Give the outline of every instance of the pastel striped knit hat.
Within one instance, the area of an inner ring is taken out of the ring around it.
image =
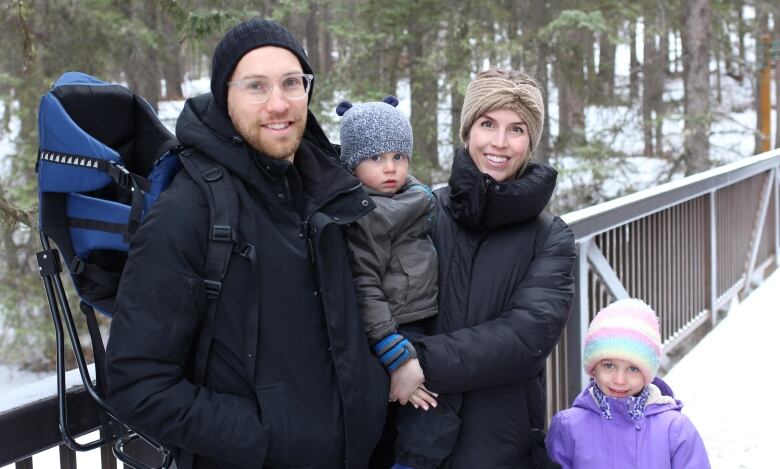
[[[587,374],[592,375],[593,370],[600,361],[606,359],[620,359],[630,362],[639,368],[645,379],[645,385],[651,383],[659,368],[661,357],[661,342],[658,319],[652,308],[639,299],[623,299],[610,304],[597,313],[590,325],[584,344],[584,366]]]

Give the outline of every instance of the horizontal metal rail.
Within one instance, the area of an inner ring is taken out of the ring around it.
[[[27,384],[0,394],[0,467],[9,464],[30,459],[28,463],[22,462],[22,466],[27,464],[32,467],[31,456],[62,444],[62,437],[58,425],[58,403],[56,389],[56,377],[52,376],[38,382]],[[68,413],[71,417],[71,430],[78,435],[83,435],[96,429],[99,424],[98,416],[95,405],[85,391],[77,369],[66,373],[68,384]],[[66,453],[63,459],[69,459],[74,453],[63,445],[61,451]]]

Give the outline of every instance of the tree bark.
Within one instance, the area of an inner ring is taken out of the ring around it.
[[[601,86],[600,93],[602,97],[606,102],[610,102],[614,95],[615,68],[616,52],[617,45],[612,42],[608,33],[601,33],[599,40],[599,60],[598,81]]]
[[[152,46],[138,40],[128,46],[128,57],[127,66],[124,70],[130,89],[147,100],[156,111],[161,94],[161,85],[160,78],[163,74],[158,50]],[[134,18],[151,30],[157,31],[158,14],[156,5],[149,8],[134,2],[126,2],[121,8],[128,18]]]
[[[775,121],[776,125],[775,134],[775,148],[780,148],[780,57],[774,60],[775,68],[775,106]],[[776,41],[780,41],[780,6],[776,6],[774,17],[774,38]]]
[[[685,124],[684,137],[684,152],[683,156],[686,176],[700,172],[709,168],[709,136],[711,117],[710,107],[709,62],[710,55],[709,44],[709,36],[710,6],[708,0],[685,0],[685,25],[683,37],[684,90],[685,94],[684,101]]]
[[[636,49],[637,49],[636,32],[636,23],[632,20],[630,20],[628,30],[630,46],[630,59],[629,66],[630,64],[629,79],[629,96],[631,102],[635,102],[639,94],[639,75],[640,63],[639,65]]]
[[[333,67],[333,60],[331,52],[333,49],[333,39],[329,29],[326,27],[320,28],[320,39],[319,37],[320,49],[319,51],[320,55],[319,59],[320,69],[320,73],[329,74]],[[320,6],[321,17],[320,20],[325,24],[329,24],[331,17],[330,2],[323,2]]]
[[[163,74],[166,84],[166,90],[165,94],[168,99],[182,99],[183,95],[182,88],[183,71],[182,70],[182,61],[181,44],[178,39],[176,31],[170,19],[162,13],[160,21],[160,34],[164,41],[164,54],[161,58],[162,62]]]
[[[645,156],[649,156],[654,155],[653,122],[653,115],[655,95],[655,72],[657,65],[656,35],[653,33],[656,29],[655,16],[652,11],[646,11],[644,17],[643,40],[643,54],[642,75],[643,79],[642,94],[642,110],[644,153]],[[655,8],[650,6],[649,9]]]
[[[410,19],[409,29],[411,38],[408,49],[409,55],[409,71],[411,95],[411,116],[410,120],[414,134],[415,146],[415,156],[422,158],[428,163],[427,168],[415,166],[428,174],[418,174],[418,178],[429,183],[432,170],[438,169],[438,140],[437,136],[438,122],[438,83],[436,70],[431,67],[428,55],[434,37],[429,29],[421,24],[420,19],[413,15]]]
[[[760,4],[756,6],[756,37],[760,38],[764,34],[769,33],[769,15],[765,8]],[[757,130],[763,128],[763,119],[760,110],[760,94],[758,90],[761,82],[761,68],[757,66],[754,75],[754,81],[756,90],[755,95],[756,127]],[[758,154],[763,151],[762,136],[759,131],[756,131],[754,141],[754,154]]]
[[[655,117],[655,155],[658,157],[663,157],[663,121],[665,114],[665,104],[664,99],[665,83],[669,70],[669,20],[667,8],[662,4],[659,9],[659,52],[656,58],[657,62],[655,89],[655,94],[657,98],[654,103]]]
[[[319,11],[320,7],[318,1],[313,1],[309,3],[309,8],[307,18],[307,25],[305,33],[306,44],[305,49],[309,58],[310,64],[315,73],[320,72],[322,68],[320,50],[321,50],[320,35],[320,28],[321,20],[319,17]]]
[[[549,47],[545,41],[537,41],[536,60],[536,70],[535,77],[539,82],[542,89],[545,111],[542,136],[533,156],[535,160],[545,164],[549,163],[551,150],[550,145],[550,128],[549,105],[549,84],[548,69]]]
[[[471,67],[463,63],[463,58],[467,53],[463,46],[469,35],[469,24],[466,17],[461,10],[452,15],[447,31],[448,36],[447,45],[446,68],[450,97],[450,116],[451,120],[450,135],[453,151],[463,145],[460,139],[460,121],[464,99],[465,87],[462,85],[470,79],[469,72]]]

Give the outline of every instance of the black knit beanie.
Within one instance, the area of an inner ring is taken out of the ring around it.
[[[304,49],[288,30],[273,21],[259,18],[253,18],[237,25],[230,30],[216,46],[212,61],[211,89],[214,101],[220,110],[227,114],[227,93],[226,84],[238,63],[244,55],[253,50],[265,46],[277,46],[288,50],[298,58],[304,73],[309,74],[313,73]],[[309,99],[310,101],[313,89],[313,85],[309,90]]]

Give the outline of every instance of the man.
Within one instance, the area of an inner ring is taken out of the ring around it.
[[[132,427],[180,451],[177,467],[218,468],[304,467],[308,468],[365,467],[382,429],[389,391],[384,371],[370,351],[359,318],[341,226],[354,221],[374,207],[356,179],[336,163],[336,154],[308,108],[312,90],[312,71],[303,48],[286,29],[271,21],[255,19],[236,25],[218,44],[213,55],[211,93],[188,100],[176,126],[179,142],[210,159],[230,175],[237,196],[238,238],[217,298],[206,370],[201,383],[192,373],[209,303],[204,277],[210,228],[209,201],[194,180],[183,170],[156,203],[133,238],[118,297],[108,348],[109,401],[120,418]]]

